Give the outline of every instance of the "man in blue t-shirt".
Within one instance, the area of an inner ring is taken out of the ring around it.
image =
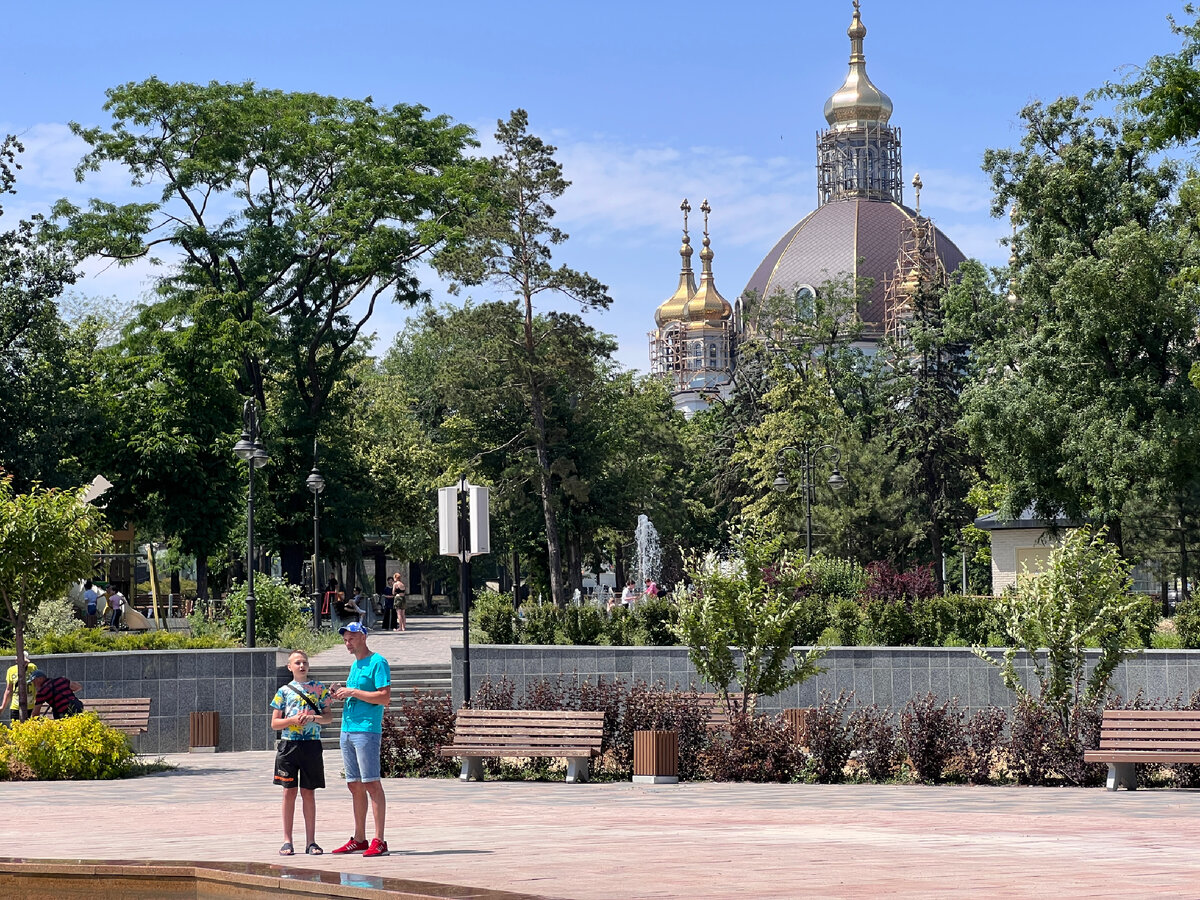
[[[331,852],[340,854],[363,851],[364,858],[388,855],[388,847],[384,837],[386,803],[381,781],[380,757],[383,715],[391,700],[390,667],[386,658],[369,650],[367,643],[368,628],[355,621],[339,627],[346,648],[355,657],[346,684],[333,690],[334,698],[344,701],[340,741],[347,783],[352,796],[354,832],[349,842]],[[365,836],[368,799],[373,813],[375,835],[368,845]]]

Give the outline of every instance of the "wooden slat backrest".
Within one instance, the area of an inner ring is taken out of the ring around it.
[[[1188,751],[1200,749],[1200,711],[1188,710],[1105,710],[1102,721],[1100,745],[1101,750],[1138,749],[1154,749]]]
[[[464,709],[457,712],[453,745],[468,747],[519,747],[552,749],[561,747],[584,748],[600,748],[603,738],[604,712],[508,710],[478,710]]]
[[[132,733],[147,732],[151,700],[150,698],[90,698],[81,700],[84,710],[96,713],[103,722],[113,728]]]

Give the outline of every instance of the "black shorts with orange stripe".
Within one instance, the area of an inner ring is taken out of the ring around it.
[[[275,765],[274,783],[285,788],[296,788],[313,789],[326,787],[321,742],[317,740],[279,740]]]

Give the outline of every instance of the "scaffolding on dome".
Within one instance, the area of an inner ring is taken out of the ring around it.
[[[901,233],[896,267],[885,283],[885,336],[895,339],[901,336],[905,324],[913,315],[915,298],[921,289],[944,288],[949,285],[949,277],[945,267],[937,252],[935,227],[930,219],[917,214],[907,221]]]
[[[668,379],[671,392],[693,391],[716,392],[730,380],[733,345],[733,324],[728,320],[714,322],[692,323],[684,321],[670,322],[660,329],[649,333],[650,370],[653,375]]]
[[[899,127],[875,124],[851,129],[831,128],[818,133],[818,206],[840,199],[890,200],[898,203],[903,203],[901,136]]]

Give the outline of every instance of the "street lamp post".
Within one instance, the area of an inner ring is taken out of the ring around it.
[[[805,501],[806,525],[806,560],[811,558],[812,550],[812,516],[813,470],[816,457],[823,452],[829,452],[833,459],[833,472],[827,481],[828,486],[836,492],[844,488],[848,482],[839,471],[840,453],[832,444],[825,444],[814,448],[811,444],[805,443],[798,446],[788,446],[781,449],[777,455],[779,462],[779,469],[772,486],[776,491],[785,492],[790,485],[783,470],[782,459],[788,455],[799,455],[801,459],[802,485]]]
[[[322,618],[320,602],[319,547],[319,530],[320,526],[319,509],[319,496],[325,488],[326,484],[318,468],[318,447],[316,438],[314,438],[314,464],[311,472],[306,481],[307,487],[314,495],[314,540],[313,544],[314,548],[312,572],[313,583],[312,602],[314,631],[320,631]]]
[[[254,399],[248,399],[244,406],[244,428],[240,439],[234,446],[234,452],[248,463],[247,552],[246,644],[250,648],[255,647],[254,543],[254,471],[269,463],[269,458],[261,442],[257,410]]]

